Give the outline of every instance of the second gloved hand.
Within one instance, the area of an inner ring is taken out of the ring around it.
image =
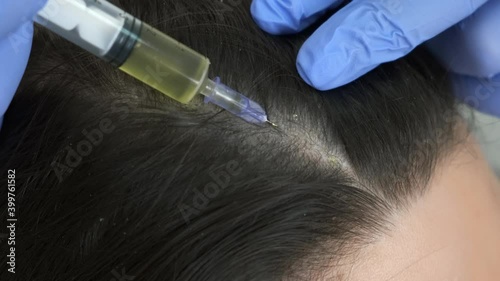
[[[3,116],[9,105],[25,70],[31,48],[33,32],[33,24],[31,20],[34,14],[44,6],[46,0],[0,0],[0,128]]]
[[[482,6],[481,10],[495,8],[498,14],[500,0],[418,0],[354,0],[337,12],[320,27],[313,34],[304,44],[299,53],[297,60],[298,71],[305,81],[319,90],[327,90],[341,86],[354,80],[382,63],[397,59],[407,54],[418,45],[439,34],[469,16]],[[339,6],[343,0],[325,0],[321,1],[301,0],[254,0],[252,4],[252,15],[259,26],[271,34],[289,34],[298,32],[309,26],[329,10]],[[497,66],[485,71],[476,71],[466,72],[471,77],[488,72],[491,76],[500,65],[499,45],[500,37],[496,37],[496,51],[491,50],[481,56]],[[453,58],[456,48],[447,48],[434,43],[436,54],[447,54]],[[493,25],[485,20],[478,19],[478,25]],[[475,63],[463,63],[461,69],[467,69]],[[478,35],[477,40],[492,40]],[[481,48],[475,48],[472,52],[482,52]],[[497,108],[500,107],[499,98],[497,93]],[[476,45],[482,45],[484,41],[478,41]],[[498,34],[498,23],[495,28]],[[443,58],[443,63],[448,59]],[[464,79],[460,83],[466,83]]]
[[[427,45],[446,68],[453,71],[452,84],[457,97],[466,103],[484,112],[500,117],[500,0],[490,0],[471,16],[429,41]]]

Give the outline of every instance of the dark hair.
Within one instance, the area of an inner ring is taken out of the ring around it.
[[[406,58],[386,64],[346,86],[327,92],[317,92],[302,81],[296,73],[295,58],[301,43],[310,31],[292,37],[271,37],[257,28],[249,15],[250,2],[205,0],[175,1],[144,1],[120,0],[119,6],[210,58],[212,62],[210,77],[220,76],[224,82],[264,105],[270,118],[279,127],[251,125],[196,98],[191,104],[182,105],[160,94],[56,36],[37,28],[28,69],[5,119],[0,138],[2,171],[15,168],[17,217],[16,274],[11,276],[3,269],[0,275],[20,280],[278,280],[313,279],[380,235],[390,226],[392,214],[422,194],[436,164],[455,145],[458,119],[454,99],[444,82],[444,72],[424,50],[418,50]],[[3,198],[0,211],[5,219],[7,207]]]

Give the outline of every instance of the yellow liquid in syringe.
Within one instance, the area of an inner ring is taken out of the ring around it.
[[[167,36],[148,25],[143,23],[139,37],[131,53],[127,59],[119,68],[123,71],[165,94],[166,95],[182,103],[188,103],[198,92],[207,75],[210,62],[207,58],[175,40]]]

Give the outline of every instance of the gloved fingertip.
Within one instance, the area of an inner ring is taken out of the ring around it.
[[[294,17],[290,12],[283,9],[282,4],[280,4],[270,0],[254,0],[251,5],[251,14],[254,20],[259,27],[270,34],[277,35],[290,34],[298,32],[303,29],[306,23],[294,18]]]
[[[0,22],[1,20],[0,29],[0,37],[6,36],[15,30],[19,28],[19,26],[24,24],[28,22],[32,22],[35,16],[46,4],[48,0],[17,0],[15,1],[6,1],[0,5]]]
[[[0,65],[0,115],[3,115],[6,111],[15,93],[26,67],[30,52],[31,49],[32,39],[33,24],[28,22],[21,26],[7,38],[4,40],[0,40],[0,53],[2,57]]]
[[[306,43],[299,52],[296,64],[298,72],[305,82],[317,89],[323,91],[329,90],[343,85],[353,81],[344,75],[342,75],[348,66],[348,60],[341,55],[336,53],[324,53],[319,46],[312,48],[308,46],[306,41]]]

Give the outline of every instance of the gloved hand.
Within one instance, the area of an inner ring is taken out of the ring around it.
[[[308,84],[320,90],[326,90],[341,86],[354,80],[382,63],[397,59],[407,54],[418,45],[452,27],[429,43],[432,50],[450,70],[456,72],[454,84],[458,96],[479,109],[500,116],[500,0],[352,0],[349,4],[337,12],[312,34],[302,47],[296,60],[299,73]],[[289,34],[298,32],[309,26],[328,11],[341,4],[343,0],[253,0],[251,10],[255,21],[263,29],[272,34]],[[476,14],[457,25],[456,24],[469,16],[479,9]]]
[[[0,0],[0,129],[3,120],[3,116],[18,86],[26,67],[32,44],[33,28],[32,18],[45,4],[46,0]]]

